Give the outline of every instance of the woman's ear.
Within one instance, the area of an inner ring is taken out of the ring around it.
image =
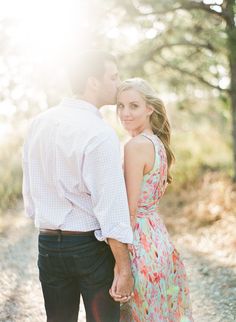
[[[154,109],[151,105],[147,104],[147,115],[150,116],[151,116],[154,111]]]

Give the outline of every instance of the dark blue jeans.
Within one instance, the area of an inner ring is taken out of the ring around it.
[[[86,312],[86,322],[119,322],[120,314],[120,310],[119,303],[114,301],[109,294],[109,290],[113,280],[114,258],[109,246],[104,242],[98,242],[94,236],[83,236],[77,235],[69,236],[39,235],[39,253],[38,257],[39,277],[41,282],[44,298],[47,317],[47,322],[76,322],[78,318],[80,295],[82,295]]]

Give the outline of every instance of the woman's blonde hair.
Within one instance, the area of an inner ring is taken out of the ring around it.
[[[165,148],[167,159],[168,166],[167,177],[167,182],[171,184],[172,178],[170,172],[170,168],[175,159],[174,155],[170,147],[170,137],[171,133],[170,128],[170,124],[168,120],[164,104],[157,96],[157,94],[153,88],[144,80],[140,78],[134,78],[123,81],[118,90],[118,96],[122,92],[126,90],[133,89],[139,92],[148,105],[149,105],[153,108],[153,112],[150,117],[150,122],[153,133],[161,140]]]

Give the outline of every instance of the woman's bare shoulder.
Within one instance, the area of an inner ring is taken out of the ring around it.
[[[145,152],[143,153],[150,151],[150,149],[153,149],[153,145],[151,141],[145,137],[141,135],[138,135],[134,137],[127,142],[124,147],[125,151],[125,153],[128,152],[138,152],[136,153]]]

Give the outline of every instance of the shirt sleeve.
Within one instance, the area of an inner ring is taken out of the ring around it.
[[[103,241],[107,238],[115,239],[123,243],[133,243],[133,232],[130,224],[130,220],[127,197],[121,161],[119,145],[119,141],[114,132],[107,132],[97,136],[87,147],[84,159],[83,174],[85,184],[91,195],[93,210],[102,230],[95,232],[96,239]]]
[[[26,138],[23,146],[22,159],[23,178],[22,191],[23,196],[24,204],[25,211],[27,216],[33,219],[34,219],[35,215],[34,205],[33,200],[31,196],[30,187],[30,182],[29,171],[28,158],[27,153],[28,155],[28,138]]]

